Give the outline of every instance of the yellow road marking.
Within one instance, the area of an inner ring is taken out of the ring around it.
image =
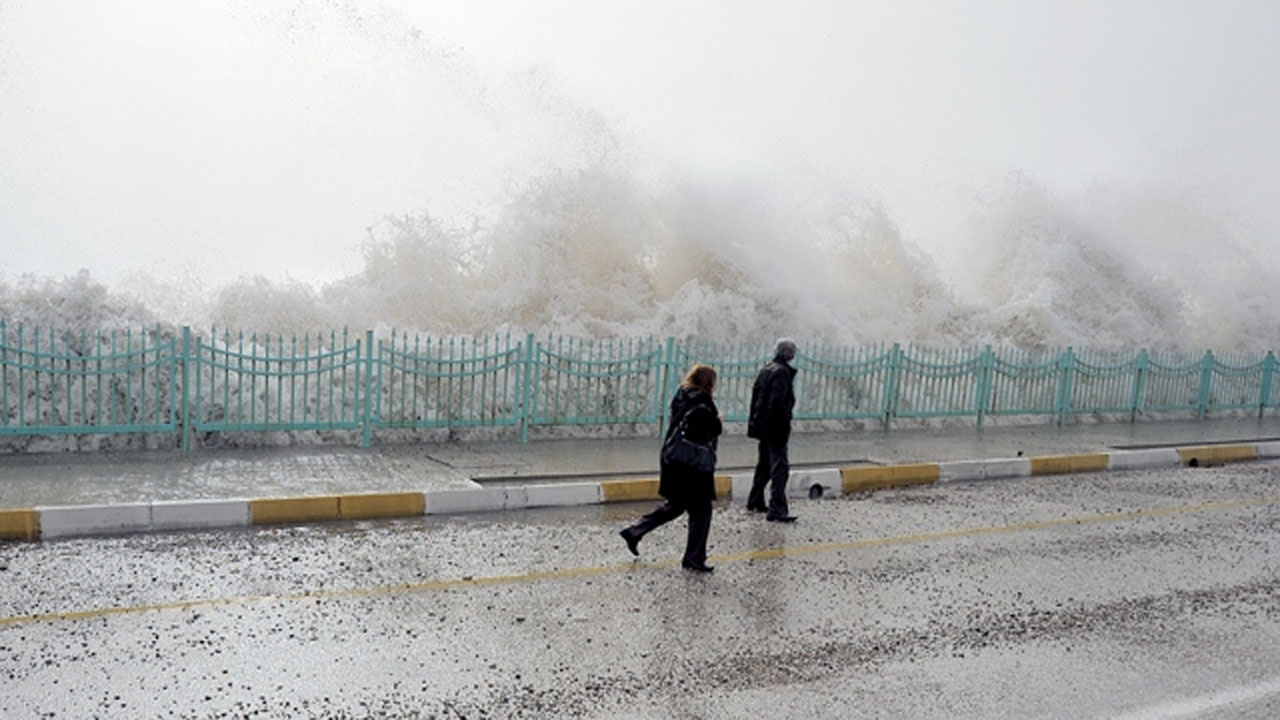
[[[458,578],[276,595],[237,596],[222,598],[103,608],[78,611],[0,617],[0,628],[29,624],[92,619],[137,614],[154,611],[187,610],[273,601],[280,602],[366,597],[400,593],[421,592],[585,577],[675,566],[678,560],[635,562],[619,565],[580,567],[506,575]],[[798,556],[888,545],[923,543],[940,540],[1018,532],[1064,526],[1097,524],[1280,504],[1280,497],[1261,497],[1248,499],[1032,521],[995,526],[977,527],[837,542],[773,548],[715,555],[708,560],[724,563]]]

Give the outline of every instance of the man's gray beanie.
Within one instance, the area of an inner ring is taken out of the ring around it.
[[[775,358],[787,361],[793,360],[796,354],[796,346],[795,342],[786,338],[778,340],[775,346],[774,353]]]

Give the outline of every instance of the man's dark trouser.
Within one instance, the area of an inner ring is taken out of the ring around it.
[[[684,563],[698,565],[705,564],[707,553],[707,543],[712,516],[712,504],[710,500],[692,502],[688,504],[678,501],[668,499],[665,503],[653,511],[641,517],[630,529],[639,537],[687,512],[688,516],[688,528],[686,546],[683,558]]]
[[[777,442],[760,439],[758,447],[758,460],[748,501],[749,507],[764,507],[764,489],[766,484],[771,484],[767,515],[771,517],[785,516],[789,514],[786,492],[786,486],[789,475],[789,461],[787,451],[787,441]]]

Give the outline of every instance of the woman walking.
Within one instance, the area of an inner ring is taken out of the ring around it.
[[[682,568],[698,572],[711,572],[714,568],[706,564],[708,538],[715,495],[714,468],[702,470],[663,461],[661,465],[659,493],[665,500],[663,504],[620,532],[633,556],[638,554],[638,543],[646,533],[688,512],[688,526],[686,546],[682,561]],[[671,401],[671,422],[662,447],[678,439],[674,436],[680,433],[692,443],[709,446],[713,459],[717,439],[722,431],[722,419],[712,398],[716,380],[716,372],[708,365],[696,364],[689,371]]]

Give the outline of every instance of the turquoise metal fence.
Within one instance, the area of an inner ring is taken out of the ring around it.
[[[1071,372],[1070,383],[1065,390],[1068,394],[1065,398],[1064,411],[1074,413],[1132,413],[1133,387],[1137,377],[1136,372],[1135,358],[1120,357],[1114,354],[1093,352],[1076,353],[1072,350],[1074,362]]]
[[[511,335],[477,338],[425,338],[393,333],[389,339],[377,341],[377,351],[373,361],[375,372],[373,380],[375,403],[370,423],[376,428],[408,428],[413,429],[519,425],[522,421],[521,409],[525,379],[526,340],[512,340]]]
[[[540,425],[598,425],[652,423],[659,421],[662,413],[662,388],[666,386],[665,380],[669,347],[650,339],[612,340],[581,339],[560,337],[534,343],[531,336],[527,339],[531,347],[526,378],[526,413],[523,437],[527,440],[530,427]]]
[[[916,418],[977,416],[981,406],[985,355],[967,353],[961,350],[910,349],[905,352],[896,344],[891,355],[892,364],[897,366],[891,389],[896,387],[895,400],[886,417]]]
[[[719,344],[652,339],[604,340],[549,336],[536,342],[533,335],[438,338],[398,333],[376,338],[371,330],[353,338],[347,331],[289,337],[212,331],[208,335],[163,328],[88,334],[8,327],[0,321],[0,436],[181,432],[181,445],[189,448],[195,434],[352,430],[366,446],[379,431],[516,426],[525,440],[536,427],[666,424],[670,398],[686,370],[697,361],[713,365],[718,373],[717,401],[727,421],[746,421],[753,380],[772,348],[757,343]],[[890,428],[897,419],[973,417],[980,428],[991,417],[1019,415],[1048,416],[1060,423],[1074,415],[1188,414],[1199,418],[1218,411],[1265,413],[1280,406],[1280,392],[1275,392],[1276,354],[1115,353],[1086,350],[951,349],[894,346],[808,346],[797,357],[797,420],[874,420]]]
[[[1218,356],[1209,351],[1203,360],[1212,377],[1204,378],[1204,399],[1197,411],[1202,417],[1209,409],[1220,410],[1244,410],[1262,406],[1262,384],[1266,369],[1267,357],[1251,357],[1241,354]]]
[[[184,329],[183,375],[195,378],[191,396],[184,393],[183,406],[190,408],[190,420],[185,426],[183,445],[190,446],[190,433],[313,430],[350,430],[362,427],[365,421],[360,411],[362,394],[367,390],[360,374],[368,369],[363,360],[361,341],[352,341],[347,333],[284,338],[212,331],[207,340]]]
[[[743,422],[747,420],[750,404],[750,396],[755,377],[771,350],[771,346],[750,344],[725,345],[696,341],[681,345],[669,340],[666,379],[661,396],[658,400],[664,422],[670,419],[670,400],[685,374],[694,364],[701,363],[713,366],[717,373],[716,404],[727,422]]]
[[[983,367],[988,376],[987,385],[988,391],[983,416],[997,416],[1058,414],[1061,408],[1059,385],[1062,377],[1062,362],[1057,353],[1011,350],[1004,354],[988,353],[989,363]]]
[[[1202,360],[1179,355],[1158,353],[1149,355],[1142,399],[1138,410],[1143,411],[1196,411],[1200,402],[1200,386],[1202,379]]]
[[[0,323],[0,435],[104,434],[173,432],[177,427],[175,366],[177,355],[175,338],[163,334],[159,328],[135,332],[59,333],[54,330],[10,328]]]

